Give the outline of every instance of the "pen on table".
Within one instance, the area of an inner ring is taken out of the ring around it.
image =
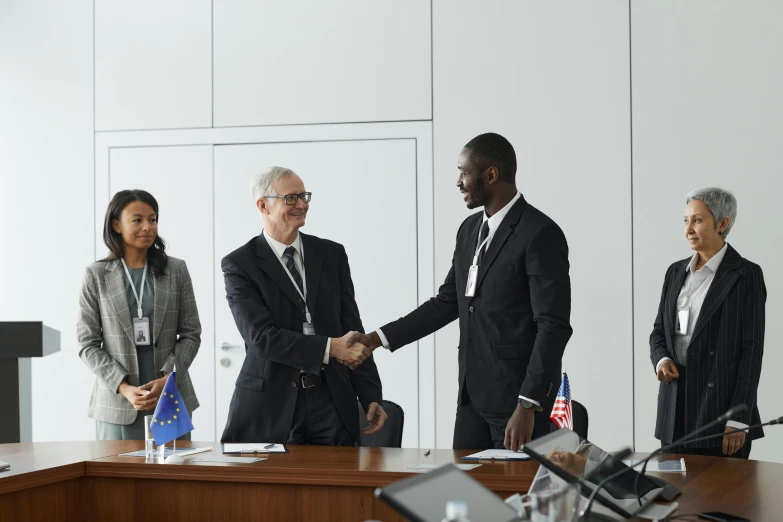
[[[277,445],[275,444],[269,444],[263,447],[265,448],[262,449],[271,449],[275,447]]]
[[[431,451],[431,449],[430,451],[429,449],[425,451],[424,454],[425,457],[430,455]]]

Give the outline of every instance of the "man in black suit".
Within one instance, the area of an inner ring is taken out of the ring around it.
[[[246,356],[237,381],[222,442],[271,442],[295,444],[354,445],[360,442],[357,395],[371,423],[363,433],[374,433],[383,426],[387,416],[381,407],[382,387],[376,366],[369,349],[350,339],[354,331],[363,331],[346,253],[342,245],[298,232],[305,222],[311,195],[295,172],[281,167],[271,167],[257,177],[251,187],[264,223],[264,232],[222,259],[228,304],[245,343]]]
[[[548,217],[525,201],[515,186],[516,160],[513,146],[500,135],[489,133],[474,138],[463,149],[459,158],[459,176],[457,185],[470,209],[484,206],[484,212],[472,215],[463,222],[458,231],[452,266],[437,295],[406,316],[385,326],[369,335],[355,337],[371,349],[381,346],[394,350],[425,337],[458,318],[460,329],[459,356],[459,397],[453,443],[454,448],[507,448],[515,450],[532,438],[549,433],[552,424],[549,418],[561,379],[561,358],[572,331],[570,324],[570,286],[567,242],[561,229]]]

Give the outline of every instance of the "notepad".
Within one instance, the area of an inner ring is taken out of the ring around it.
[[[490,450],[486,450],[466,456],[462,457],[462,460],[514,460],[521,461],[530,460],[530,457],[525,453],[520,451],[516,452],[511,450],[501,450],[494,449]]]
[[[287,450],[283,444],[265,443],[226,443],[222,445],[222,452],[225,454],[243,454],[266,453],[287,453]]]
[[[229,457],[221,455],[215,455],[211,456],[203,457],[193,459],[193,462],[219,463],[236,464],[248,464],[266,460],[266,458],[250,457]]]

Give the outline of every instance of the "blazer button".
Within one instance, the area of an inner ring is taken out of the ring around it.
[[[709,382],[708,384],[707,382],[707,387],[709,388],[713,388],[714,386],[715,385],[711,382]]]
[[[297,385],[298,384],[294,381],[290,384],[292,384],[292,387],[296,387]]]
[[[710,351],[709,354],[711,356],[715,355],[715,352],[714,351]]]
[[[470,313],[474,312],[474,307],[472,306],[469,307],[469,312],[472,312]]]

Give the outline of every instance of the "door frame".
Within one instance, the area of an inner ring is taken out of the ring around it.
[[[399,139],[415,139],[416,156],[417,302],[423,303],[435,294],[434,253],[434,186],[432,121],[412,121],[406,122],[295,125],[156,130],[104,131],[95,133],[95,194],[95,255],[102,244],[102,227],[105,211],[112,195],[110,191],[110,159],[112,149],[208,145],[214,146],[227,145],[290,143],[334,141],[357,141]],[[418,447],[436,447],[436,425],[437,411],[434,336],[428,336],[406,350],[416,350],[418,365]],[[211,349],[206,350],[215,365],[217,338],[211,340]],[[216,426],[215,441],[220,438],[220,429]],[[211,320],[216,328],[216,318],[214,314]],[[216,287],[214,296],[221,295]]]

